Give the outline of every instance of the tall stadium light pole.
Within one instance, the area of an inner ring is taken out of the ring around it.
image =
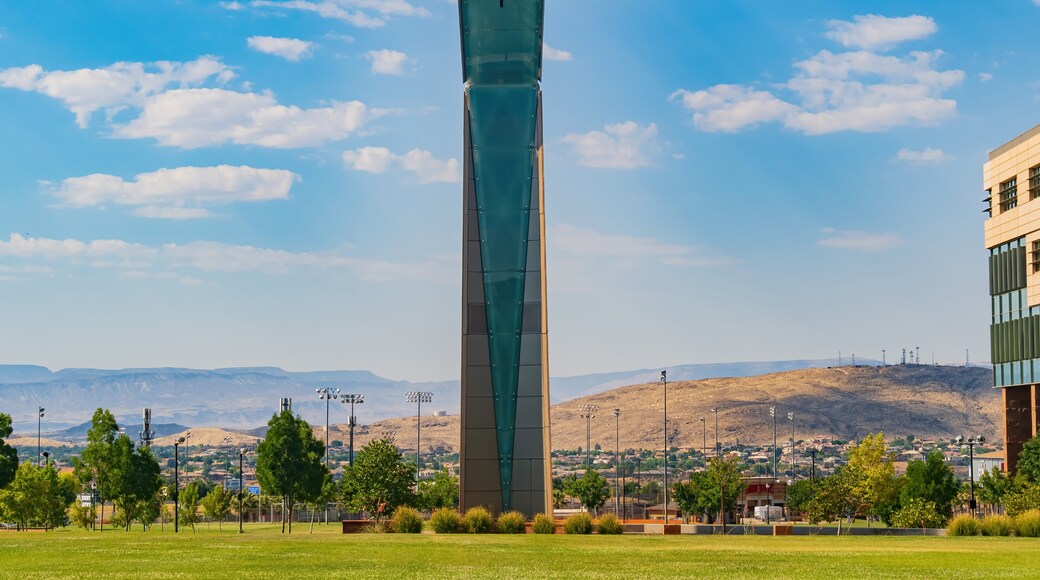
[[[791,436],[790,438],[791,460],[792,472],[796,478],[796,470],[795,441],[794,438],[794,412],[790,412],[786,415],[790,423]]]
[[[702,424],[702,465],[706,472],[707,466],[706,459],[707,461],[706,444],[706,417],[702,417],[698,419]]]
[[[175,475],[173,496],[175,507],[175,517],[174,519],[175,533],[179,533],[179,446],[186,441],[186,437],[180,437],[174,441],[175,453]]]
[[[663,408],[664,446],[664,519],[666,525],[668,522],[669,491],[668,486],[668,432],[667,409],[667,370],[662,370],[660,374],[660,380],[663,384]]]
[[[581,417],[586,420],[587,443],[586,446],[586,468],[591,470],[591,419],[595,417],[595,412],[599,409],[598,405],[583,404],[579,406],[579,410],[582,412]]]
[[[417,431],[416,454],[416,490],[418,493],[418,488],[420,476],[420,452],[421,430],[421,405],[423,402],[430,403],[432,402],[433,393],[429,392],[406,392],[406,399],[408,403],[417,403]]]
[[[980,445],[985,442],[985,436],[977,435],[966,439],[962,436],[958,436],[953,441],[960,446],[967,446],[969,449],[969,466],[970,488],[970,496],[969,507],[972,517],[976,517],[976,512],[977,506],[974,489],[974,465],[973,450],[975,445]]]
[[[615,483],[615,514],[618,514],[621,507],[619,481],[619,471],[621,468],[619,457],[619,418],[621,413],[619,408],[615,408],[612,413],[615,418],[616,422],[615,453]]]
[[[354,431],[356,423],[356,418],[354,414],[354,408],[355,404],[364,404],[364,394],[342,394],[340,397],[341,404],[350,404],[349,429],[349,455],[348,464],[353,467],[354,453]]]
[[[238,492],[239,508],[239,533],[243,533],[244,508],[243,465],[244,456],[247,451],[245,448],[240,448],[239,453],[239,488]]]
[[[320,400],[324,400],[326,404],[326,420],[325,433],[326,437],[325,452],[325,464],[327,470],[329,466],[329,433],[330,429],[329,416],[329,405],[331,400],[335,400],[339,397],[340,389],[336,388],[335,389],[326,387],[317,389],[316,390]]]
[[[38,458],[37,467],[41,466],[42,460],[42,417],[44,416],[45,408],[41,406],[38,409]]]
[[[714,413],[715,425],[715,454],[716,458],[721,457],[721,451],[719,439],[718,424],[718,407],[713,407],[709,410]]]
[[[777,476],[777,461],[776,457],[777,443],[777,425],[776,408],[771,406],[769,409],[769,413],[773,420],[773,428],[772,471],[773,480],[775,480]]]

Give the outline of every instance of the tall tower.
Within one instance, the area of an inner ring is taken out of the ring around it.
[[[544,0],[459,0],[464,82],[464,189],[462,317],[461,507],[484,506],[496,511],[517,510],[529,515],[551,510],[550,428],[547,349],[542,130],[540,81]]]

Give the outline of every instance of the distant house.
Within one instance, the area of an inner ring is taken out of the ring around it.
[[[980,454],[975,454],[973,460],[971,468],[975,483],[979,481],[982,474],[988,472],[992,471],[993,467],[1001,470],[1005,470],[1005,452],[1001,450]]]

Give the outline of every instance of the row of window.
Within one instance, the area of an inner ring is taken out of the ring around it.
[[[1040,359],[1032,359],[1030,360],[1013,362],[993,365],[994,381],[994,386],[999,387],[1027,384],[1033,384],[1038,379],[1040,379]]]
[[[1026,284],[1026,251],[1024,238],[1018,238],[991,249],[990,248],[989,269],[990,295],[993,296],[1025,288]]]
[[[1005,212],[1018,206],[1017,176],[1000,183],[998,187],[999,203],[1000,213]],[[1032,166],[1028,171],[1028,185],[1029,201],[1040,198],[1040,165]],[[983,201],[991,204],[985,211],[992,212],[992,189],[987,189],[987,198]]]
[[[1040,316],[1030,316],[991,325],[991,361],[996,364],[1020,361],[1035,358],[1040,358]]]
[[[1034,306],[1030,308],[1027,301],[1027,293],[1026,289],[1018,290],[993,296],[991,298],[992,306],[991,310],[992,316],[992,324],[998,324],[1003,322],[1007,322],[1028,316],[1036,315],[1040,315],[1040,306]]]

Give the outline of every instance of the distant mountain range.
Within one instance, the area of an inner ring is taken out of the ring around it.
[[[133,424],[126,431],[136,436],[140,428],[142,408],[152,408],[154,429],[163,424],[251,429],[267,423],[282,397],[292,397],[294,409],[315,425],[325,422],[325,402],[318,399],[314,389],[322,387],[340,388],[343,393],[365,393],[365,403],[355,409],[361,423],[370,423],[387,418],[406,416],[414,412],[414,407],[404,401],[404,392],[416,390],[433,392],[435,401],[426,409],[456,414],[459,409],[459,381],[412,382],[387,379],[364,370],[344,371],[291,372],[275,367],[253,367],[204,370],[173,368],[150,368],[111,370],[89,369],[64,369],[54,372],[44,367],[27,365],[0,365],[0,411],[12,414],[18,435],[36,434],[36,406],[46,407],[43,429],[59,439],[77,438],[96,407],[110,408],[121,424]],[[791,370],[834,367],[836,359],[696,364],[667,367],[670,382],[728,377],[746,377]],[[550,390],[553,404],[557,404],[628,385],[657,382],[661,369],[642,369],[629,371],[551,378]],[[329,411],[332,423],[345,422],[349,411],[335,401]],[[857,365],[876,366],[878,361],[857,359]]]

